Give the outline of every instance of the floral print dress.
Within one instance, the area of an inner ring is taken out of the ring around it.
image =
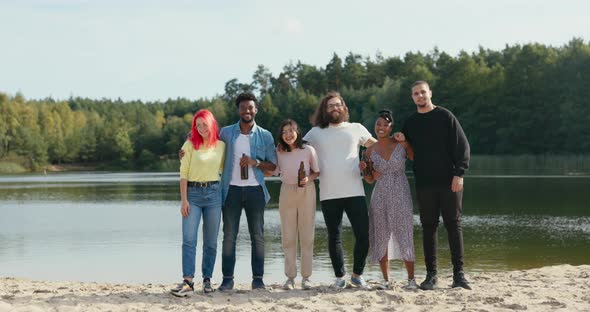
[[[401,145],[397,143],[388,160],[383,159],[379,154],[373,151],[370,156],[375,169],[381,173],[372,192],[369,214],[370,263],[378,263],[387,253],[389,259],[400,259],[404,261],[415,261],[413,234],[413,209],[410,188],[405,172],[406,151]]]

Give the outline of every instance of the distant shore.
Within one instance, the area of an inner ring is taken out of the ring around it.
[[[46,174],[64,172],[84,172],[103,171],[124,172],[131,171],[135,172],[139,171],[164,172],[178,171],[179,165],[179,160],[161,160],[153,164],[153,167],[143,169],[131,168],[114,163],[78,163],[56,164],[49,164],[41,167],[34,170],[23,165],[18,162],[12,161],[0,160],[0,175],[21,174]]]
[[[268,285],[268,289],[251,291],[249,285],[239,285],[229,293],[214,292],[206,295],[200,292],[200,285],[196,285],[197,292],[189,298],[175,298],[167,292],[174,285],[149,284],[137,285],[94,283],[33,281],[8,277],[0,277],[0,311],[202,311],[430,311],[512,311],[516,310],[539,311],[590,311],[590,265],[573,266],[569,265],[560,265],[528,270],[472,274],[468,276],[473,286],[473,291],[450,288],[451,275],[441,276],[439,280],[440,288],[434,291],[404,290],[402,281],[396,281],[393,290],[366,291],[355,289],[346,289],[340,292],[330,289],[328,281],[320,281],[311,291],[300,290],[298,283],[295,290],[285,292],[278,284]]]
[[[468,176],[496,174],[509,175],[538,175],[583,176],[590,175],[590,154],[570,155],[496,155],[474,154],[471,158]],[[16,156],[0,159],[0,175],[7,174],[39,173],[89,171],[133,171],[168,172],[179,171],[179,162],[175,155],[169,156],[160,156],[158,160],[148,163],[144,166],[137,167],[137,161],[127,162],[98,162],[90,163],[86,162],[54,164],[49,164],[33,169],[28,166],[26,160]],[[410,173],[412,168],[408,165],[406,169]]]
[[[17,162],[11,161],[0,161],[0,174],[11,174],[34,173],[42,173],[65,172],[94,171],[96,171],[99,165],[95,164],[49,164],[40,168],[34,171],[24,166]]]

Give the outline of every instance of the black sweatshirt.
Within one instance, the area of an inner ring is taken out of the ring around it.
[[[413,167],[417,187],[442,186],[451,186],[453,176],[463,176],[469,167],[470,150],[469,143],[457,118],[448,109],[438,106],[428,113],[413,113],[406,121],[402,130],[407,140],[411,145],[414,151],[414,158]]]

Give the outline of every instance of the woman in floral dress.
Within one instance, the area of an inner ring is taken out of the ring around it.
[[[399,259],[404,261],[407,270],[408,278],[407,288],[413,289],[417,288],[414,276],[414,264],[415,258],[413,238],[413,208],[409,184],[405,172],[405,164],[406,158],[413,159],[413,152],[410,145],[406,141],[398,142],[391,135],[393,124],[393,118],[390,110],[382,110],[375,123],[375,132],[379,141],[366,150],[367,156],[373,163],[374,172],[363,177],[369,183],[377,182],[372,193],[369,214],[370,263],[379,263],[384,279],[378,288],[385,289],[392,287],[389,278],[389,259]],[[360,168],[365,169],[367,164],[361,161]]]

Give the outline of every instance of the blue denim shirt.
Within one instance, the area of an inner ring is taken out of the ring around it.
[[[273,137],[269,131],[254,124],[250,133],[251,137],[250,142],[250,158],[271,162],[277,165],[277,157]],[[228,126],[222,128],[220,132],[220,139],[224,142],[226,146],[224,166],[221,182],[222,186],[222,201],[224,204],[229,188],[229,184],[231,180],[233,167],[235,142],[239,136],[240,132],[240,121],[238,123]],[[266,204],[270,199],[270,195],[264,181],[264,173],[260,168],[254,167],[253,169],[256,180],[262,187],[264,193]]]

